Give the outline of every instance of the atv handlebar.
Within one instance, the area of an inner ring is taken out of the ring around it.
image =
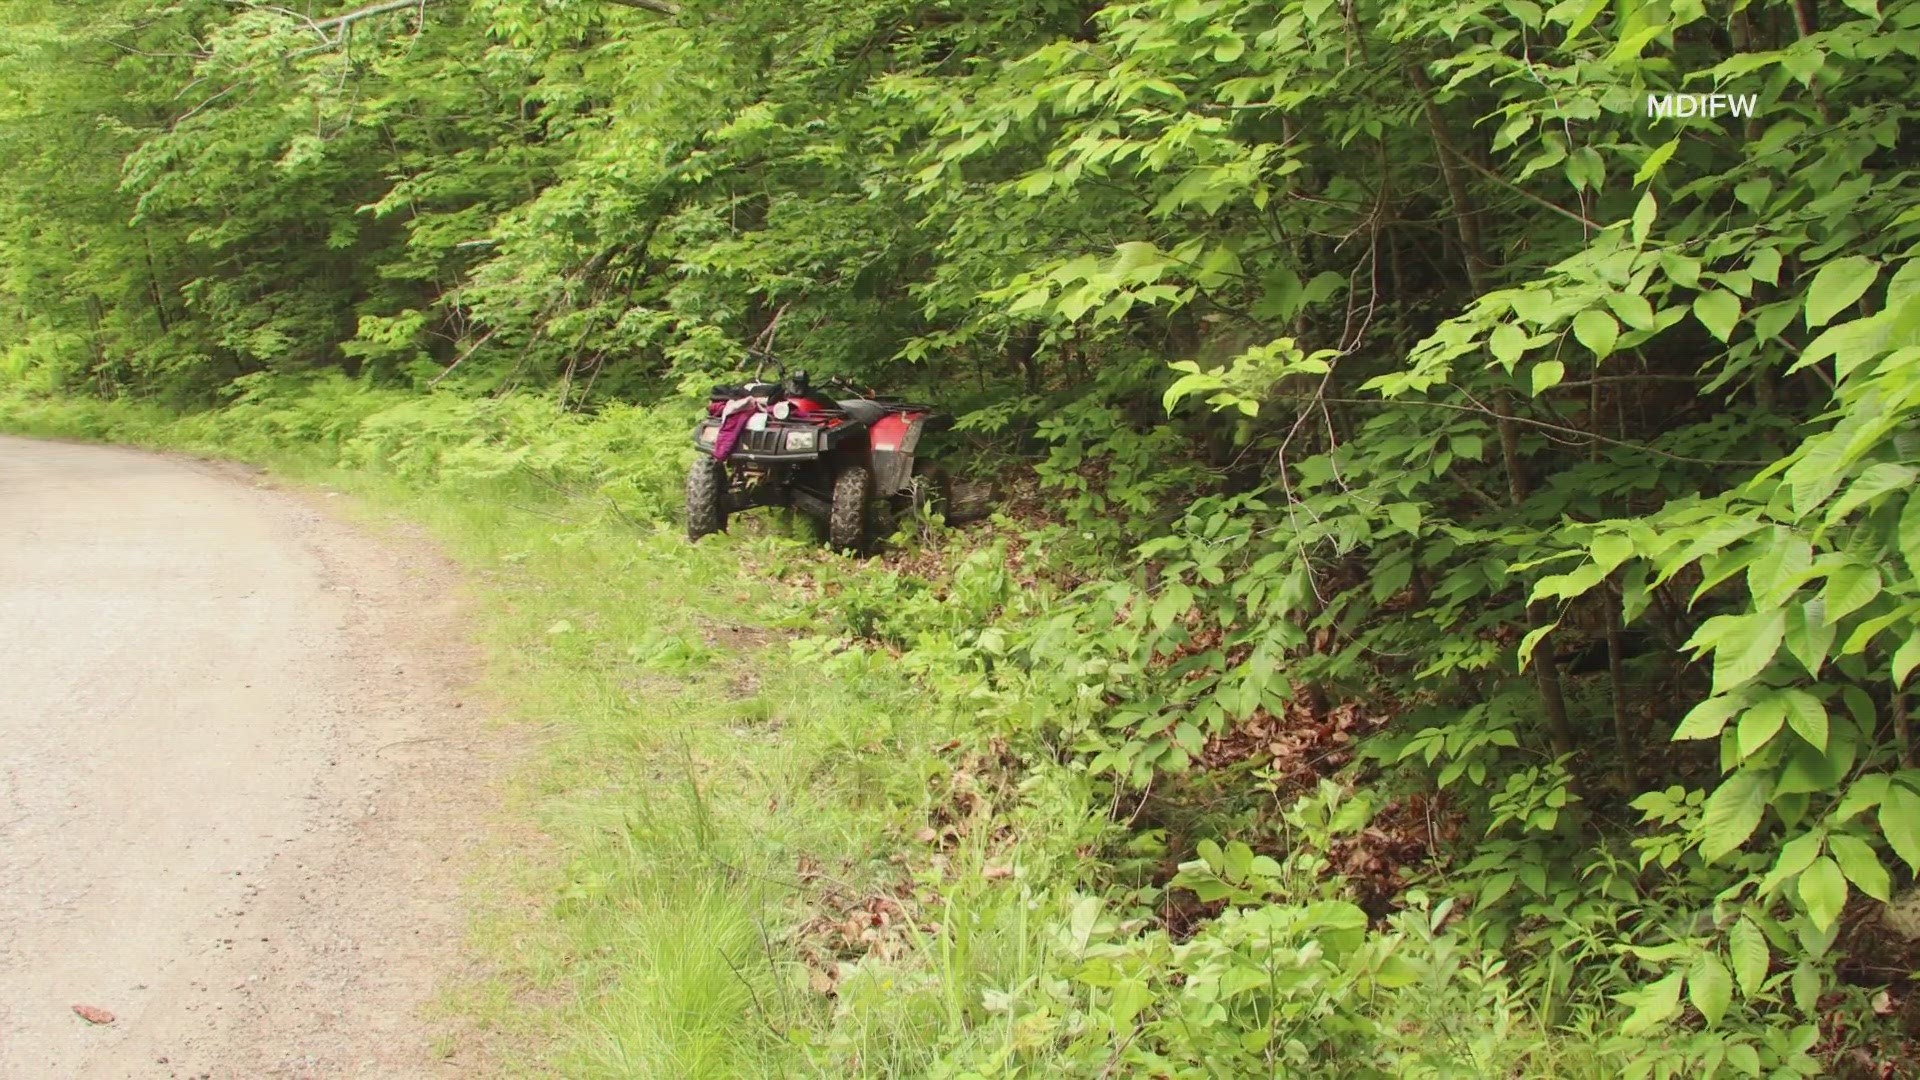
[[[756,347],[749,347],[747,354],[758,361],[754,370],[753,381],[761,383],[765,368],[769,363],[775,368],[778,380],[790,389],[794,388],[805,389],[809,380],[804,369],[788,369],[784,362],[772,353]],[[821,388],[837,388],[845,391],[851,396],[863,399],[872,399],[872,392],[839,375],[829,375],[818,384]]]
[[[754,382],[762,381],[762,375],[765,367],[769,362],[773,364],[777,371],[778,377],[784,381],[787,375],[787,370],[783,362],[771,353],[754,347],[747,349],[748,356],[756,358],[758,362],[754,370]]]

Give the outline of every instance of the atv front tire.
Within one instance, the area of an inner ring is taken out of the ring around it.
[[[724,463],[703,452],[695,461],[689,473],[686,488],[686,508],[687,530],[690,539],[697,540],[707,534],[724,531],[727,523],[726,497],[728,484]]]
[[[863,465],[852,465],[841,470],[834,479],[828,525],[828,540],[834,548],[854,554],[864,554],[869,537],[870,515],[874,481],[871,471]]]

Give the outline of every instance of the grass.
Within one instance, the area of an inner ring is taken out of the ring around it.
[[[537,918],[516,920],[506,904],[481,919],[478,941],[500,968],[492,986],[465,991],[465,1009],[519,1052],[510,1067],[526,1075],[677,1077],[789,1076],[812,1070],[805,1047],[791,1032],[825,1029],[833,1006],[794,949],[793,930],[823,908],[899,891],[904,875],[886,856],[919,827],[925,777],[948,767],[929,751],[947,736],[901,678],[883,669],[822,671],[792,656],[788,634],[776,626],[793,606],[788,588],[772,582],[783,569],[820,557],[810,547],[772,535],[691,545],[670,530],[635,533],[533,484],[498,483],[454,493],[414,489],[383,477],[308,468],[283,459],[279,471],[353,492],[369,505],[425,523],[479,583],[490,692],[518,720],[544,734],[545,749],[526,781],[525,805],[551,837],[563,866],[524,873],[520,891],[550,898]],[[534,1016],[518,1012],[526,1001],[548,1003]]]

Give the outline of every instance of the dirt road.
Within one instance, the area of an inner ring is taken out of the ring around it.
[[[452,570],[419,541],[370,536],[328,514],[325,496],[274,490],[241,470],[127,450],[0,438],[0,1079],[143,1077],[420,1077],[473,1075],[474,1063],[452,1058],[421,1010],[458,966],[467,916],[460,885],[491,814],[502,757],[463,690],[474,673]],[[107,1010],[111,1023],[88,1023],[74,1006]]]

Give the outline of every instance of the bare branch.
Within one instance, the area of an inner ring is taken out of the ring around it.
[[[423,10],[427,0],[380,0],[344,14],[311,22],[312,26],[323,31],[346,27],[358,21],[409,8]],[[678,16],[681,10],[678,5],[667,0],[602,0],[608,3],[651,11],[670,16]]]
[[[435,386],[468,358],[472,356],[494,336],[498,328],[496,327],[487,331],[484,335],[450,364],[428,384],[429,388]],[[409,0],[410,4],[416,0]]]
[[[652,11],[669,16],[678,16],[681,12],[680,7],[676,4],[660,0],[602,0],[606,2],[639,9]]]
[[[229,2],[248,9],[268,12],[302,23],[324,41],[330,40],[329,35],[307,15],[282,6],[258,3],[253,0],[229,0]]]
[[[345,48],[352,28],[358,22],[409,9],[417,11],[422,28],[425,23],[428,0],[381,0],[335,16],[317,20],[282,6],[260,3],[255,0],[228,0],[250,9],[272,13],[299,23],[319,37],[319,43],[291,54],[285,59],[294,60]],[[671,17],[679,15],[682,8],[668,0],[600,0],[606,3],[654,12]]]
[[[318,29],[325,30],[348,27],[355,22],[404,9],[421,7],[419,0],[384,0],[335,17],[315,21],[313,25]]]
[[[1561,433],[1579,441],[1592,441],[1684,463],[1709,465],[1766,466],[1772,462],[1747,459],[1707,459],[1669,453],[1653,447],[1518,415],[1503,415],[1483,405],[1472,407],[1450,403],[1406,398],[1351,398],[1327,397],[1326,402],[1383,407],[1416,406],[1501,418],[1546,431]]]
[[[245,82],[235,82],[204,100],[170,122],[170,128],[176,128],[243,85]]]

